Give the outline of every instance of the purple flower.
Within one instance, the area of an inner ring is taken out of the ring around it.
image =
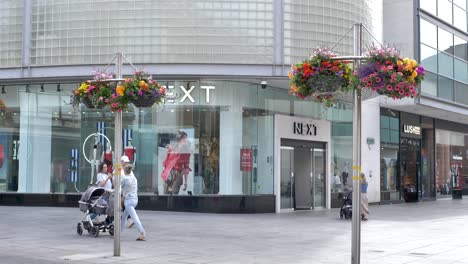
[[[363,79],[365,77],[366,77],[375,72],[377,72],[377,65],[374,63],[370,63],[366,64],[363,64],[358,70],[358,75],[360,79]]]
[[[129,94],[131,96],[135,95],[134,94],[133,91],[130,91]]]
[[[143,92],[140,90],[139,89],[138,94],[139,96],[143,96]]]
[[[416,71],[418,74],[419,75],[423,74],[424,72],[424,67],[422,66],[418,66],[416,69]]]

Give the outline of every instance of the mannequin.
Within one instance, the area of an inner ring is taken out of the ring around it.
[[[107,171],[108,173],[112,173],[113,171],[112,165],[113,163],[113,152],[111,149],[110,143],[109,145],[108,143],[106,149],[103,153],[102,158],[101,156],[101,161],[107,165]]]
[[[132,138],[129,138],[128,141],[127,145],[124,149],[124,155],[128,157],[133,166],[135,166],[136,158],[136,149],[132,144]]]

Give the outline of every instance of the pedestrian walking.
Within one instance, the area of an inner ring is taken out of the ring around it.
[[[369,212],[368,207],[368,198],[367,196],[368,182],[364,173],[362,173],[360,174],[361,178],[361,192],[360,209],[361,219],[365,221],[368,220],[368,216]]]
[[[133,166],[130,164],[126,164],[124,167],[124,174],[121,181],[122,197],[124,201],[125,209],[122,215],[121,222],[121,233],[126,225],[128,215],[130,215],[140,235],[136,240],[139,241],[145,241],[145,231],[135,210],[138,203],[137,186],[138,188],[137,180],[132,171]]]

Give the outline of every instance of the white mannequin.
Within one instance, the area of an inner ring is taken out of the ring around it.
[[[128,141],[127,145],[124,149],[124,155],[128,156],[130,160],[131,161],[134,168],[135,168],[136,158],[136,149],[132,144],[132,138],[129,138]]]

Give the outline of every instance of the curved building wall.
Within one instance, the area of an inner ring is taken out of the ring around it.
[[[14,66],[21,65],[22,53],[22,33],[23,5],[23,1],[11,0],[2,0],[0,3],[0,67],[5,66]]]
[[[284,64],[290,64],[304,59],[304,56],[308,56],[313,48],[322,47],[332,47],[343,35],[347,34],[336,46],[335,51],[342,55],[353,55],[353,32],[348,30],[357,22],[363,23],[381,43],[382,32],[382,1],[373,0],[321,1],[307,1],[285,0],[284,3]],[[363,47],[371,43],[372,37],[367,33],[363,31]]]
[[[0,52],[0,66],[21,66],[22,39],[25,47],[23,65],[41,66],[58,65],[80,65],[106,64],[114,53],[121,51],[135,63],[222,64],[248,64],[279,65],[290,64],[302,59],[310,54],[312,49],[321,46],[331,46],[345,34],[355,22],[363,22],[379,40],[381,33],[382,0],[332,1],[253,0],[249,1],[191,0],[167,1],[134,0],[120,1],[103,0],[99,1],[18,1],[6,0],[0,4],[1,47]],[[345,55],[352,54],[352,31],[336,46],[335,51]],[[23,37],[23,15],[24,11],[27,18]],[[364,35],[366,45],[370,38],[368,34]]]
[[[32,9],[32,57],[31,61],[33,65],[84,64],[106,64],[114,53],[121,51],[138,63],[225,63],[248,64],[271,64],[273,60],[273,0],[227,1],[212,0],[196,1],[189,0],[169,1],[140,1],[34,1]]]

